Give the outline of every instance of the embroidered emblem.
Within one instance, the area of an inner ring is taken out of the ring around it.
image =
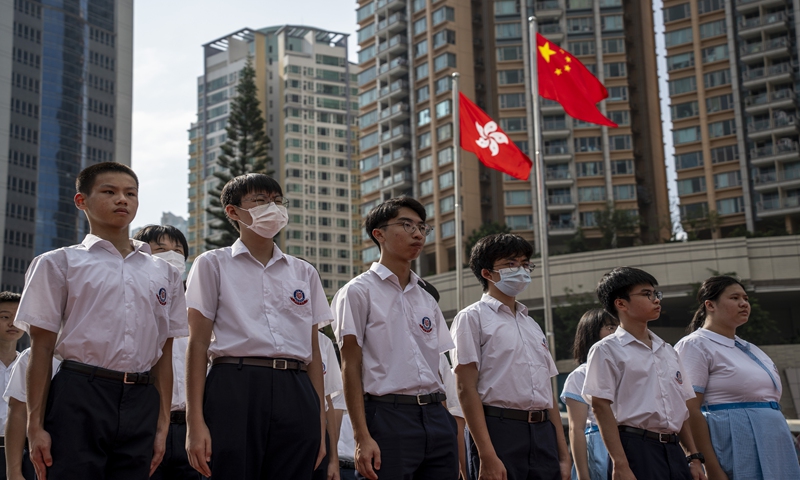
[[[683,383],[682,375],[680,371],[677,371],[676,374],[676,380],[681,386]]]
[[[773,363],[773,370],[774,370],[776,374],[780,375],[779,371],[776,365],[776,364]]]
[[[323,371],[323,375],[325,375],[327,372],[327,367],[325,362],[322,362]]]
[[[292,296],[290,297],[291,301],[297,305],[305,305],[308,301],[308,299],[302,289],[298,289],[294,291]]]
[[[156,297],[158,301],[162,306],[167,304],[167,294],[166,289],[162,287],[163,288],[160,288]]]
[[[420,325],[421,329],[426,333],[430,333],[432,330],[432,323],[429,317],[423,317],[419,325]]]
[[[546,349],[548,349],[548,346],[545,338],[543,338],[542,341],[542,346]]]

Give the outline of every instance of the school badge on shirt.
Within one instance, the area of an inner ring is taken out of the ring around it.
[[[160,288],[156,296],[157,299],[159,303],[163,306],[167,304],[167,293],[166,289],[162,287],[163,288]]]
[[[299,289],[294,291],[292,296],[290,297],[291,301],[297,305],[304,305],[308,303],[308,299],[306,295],[303,290]]]
[[[323,375],[327,374],[327,367],[325,362],[322,362],[323,374]]]
[[[426,333],[430,333],[432,331],[433,325],[432,327],[432,322],[429,317],[425,316],[427,317],[423,317],[419,325],[422,330]]]
[[[680,386],[681,384],[682,386],[683,382],[682,375],[680,371],[677,371],[676,374],[676,380]]]

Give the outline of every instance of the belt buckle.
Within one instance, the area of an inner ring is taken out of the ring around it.
[[[536,411],[528,411],[527,420],[528,423],[539,423],[533,418],[534,416],[534,414],[540,413]]]
[[[138,382],[136,380],[130,381],[128,379],[129,372],[125,372],[123,378],[123,382],[124,384],[133,385],[137,383]],[[138,381],[138,374],[131,373],[131,375],[137,375],[137,379]]]
[[[273,359],[272,366],[273,369],[280,370],[287,370],[288,368],[288,360],[282,359]],[[279,363],[279,362],[283,362],[281,367]]]
[[[432,402],[422,402],[422,401],[421,397],[427,395],[425,394],[417,394],[416,397],[417,402],[420,406],[428,404]]]
[[[658,439],[660,443],[662,443],[666,444],[671,442],[672,440],[672,434],[664,433],[658,433],[659,437]]]

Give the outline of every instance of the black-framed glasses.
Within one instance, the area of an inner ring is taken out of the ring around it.
[[[402,225],[404,229],[407,233],[412,234],[418,230],[426,237],[434,230],[433,226],[424,223],[416,224],[406,221],[402,222],[391,223],[389,224],[385,224],[377,228],[382,228],[393,225]]]
[[[646,298],[652,302],[656,300],[662,300],[663,296],[663,292],[659,291],[648,291],[650,290],[642,292],[629,294],[632,295],[638,295],[646,297]]]
[[[249,196],[242,199],[241,202],[251,202],[255,203],[260,206],[261,205],[273,203],[287,207],[289,206],[290,201],[283,196],[279,196],[271,197],[267,195],[261,194]]]
[[[496,272],[501,269],[509,270],[513,273],[517,273],[522,267],[525,271],[530,274],[534,270],[535,266],[534,264],[526,263],[509,262],[505,264],[499,264],[501,267],[494,270]]]

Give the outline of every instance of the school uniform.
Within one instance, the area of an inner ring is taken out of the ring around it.
[[[453,347],[443,315],[433,297],[418,285],[419,278],[412,271],[409,283],[402,289],[396,275],[383,265],[374,262],[369,270],[352,280],[335,294],[332,304],[337,340],[341,349],[346,336],[352,335],[362,350],[362,382],[365,395],[365,411],[368,430],[381,450],[381,467],[379,474],[382,480],[401,479],[458,479],[458,460],[456,438],[456,422],[441,403],[446,398],[444,385],[438,373],[439,355]]]
[[[26,387],[26,375],[30,357],[30,347],[20,352],[11,369],[11,374],[3,394],[3,401],[7,408],[10,397],[22,403],[27,403]],[[23,450],[22,471],[23,477],[27,480],[35,480],[35,475],[34,468],[31,462],[27,448]],[[60,359],[52,358],[52,374],[55,375],[60,364]],[[2,474],[5,479],[6,471],[5,455],[3,455],[3,469]],[[5,433],[5,422],[2,429]],[[3,421],[7,420],[6,416]]]
[[[188,346],[188,336],[173,339],[172,361],[173,375],[173,384],[170,417],[170,424],[166,442],[165,454],[160,464],[152,476],[150,480],[201,480],[201,475],[190,465],[186,449],[186,388],[185,384],[186,364],[186,353]]]
[[[450,353],[455,366],[477,363],[478,375],[477,390],[483,404],[486,424],[494,449],[507,470],[509,480],[526,479],[561,479],[556,432],[547,410],[554,406],[550,378],[559,374],[548,348],[544,333],[535,321],[529,316],[527,307],[516,301],[516,313],[494,297],[484,293],[479,301],[467,307],[457,314],[451,327],[451,334],[456,346]],[[468,445],[470,459],[469,474],[472,479],[478,479],[480,461],[476,445],[470,435]]]
[[[693,389],[704,396],[701,410],[707,422],[714,451],[721,466],[730,480],[746,480],[800,478],[800,467],[792,435],[780,410],[782,387],[778,369],[769,357],[760,348],[737,337],[732,339],[702,328],[681,339],[675,347],[690,376]]]
[[[583,363],[570,373],[565,382],[560,398],[566,404],[566,399],[571,399],[586,405],[588,409],[586,422],[584,429],[587,444],[588,466],[591,480],[601,480],[606,479],[608,466],[608,453],[600,435],[598,426],[591,407],[591,399],[581,395],[586,375],[587,364]],[[571,478],[577,480],[577,469],[573,463]]]
[[[167,338],[188,335],[185,303],[180,275],[177,270],[162,259],[150,255],[149,244],[131,239],[133,251],[123,258],[111,242],[90,234],[78,245],[58,249],[36,257],[29,267],[15,325],[27,332],[33,326],[59,334],[54,351],[63,361],[50,386],[43,427],[51,435],[53,464],[48,470],[48,479],[112,479],[116,480],[148,478],[159,411],[159,394],[148,371],[157,363]]]
[[[620,439],[631,469],[636,477],[657,480],[692,479],[685,454],[678,442],[677,434],[689,416],[686,400],[695,397],[689,377],[674,349],[652,332],[648,330],[652,343],[652,349],[619,326],[616,331],[598,342],[590,349],[582,395],[609,400],[620,431]],[[609,479],[613,468],[613,463],[609,461],[608,470]]]
[[[324,396],[327,397],[342,393],[343,391],[341,371],[332,340],[322,332],[318,332],[321,357],[322,361],[324,385]],[[326,454],[317,469],[314,471],[313,480],[326,480],[329,462],[330,443],[329,426],[326,430]],[[326,412],[329,407],[326,399],[325,404]]]
[[[8,412],[8,404],[6,399],[4,402],[0,402],[0,429],[0,480],[4,480],[6,477],[6,471],[5,448],[4,442],[5,428]],[[0,362],[0,379],[3,383],[3,390],[8,385],[12,372],[12,370],[19,358],[19,352],[17,352],[15,360],[13,361],[7,366],[2,362]]]
[[[339,395],[333,399],[335,408],[341,406],[344,411],[337,448],[339,457],[340,475],[341,480],[355,480],[356,471],[355,468],[354,455],[355,447],[354,434],[351,421],[348,413],[344,407],[344,395]],[[339,398],[340,405],[336,405]]]
[[[316,270],[309,263],[285,254],[275,244],[272,256],[265,266],[256,260],[239,238],[232,246],[205,252],[196,259],[188,276],[186,296],[188,308],[192,308],[213,322],[213,334],[208,353],[213,364],[206,380],[203,412],[212,440],[211,470],[214,478],[256,479],[265,478],[311,479],[320,444],[320,402],[306,369],[312,358],[311,328],[329,323],[331,316],[326,297]]]

